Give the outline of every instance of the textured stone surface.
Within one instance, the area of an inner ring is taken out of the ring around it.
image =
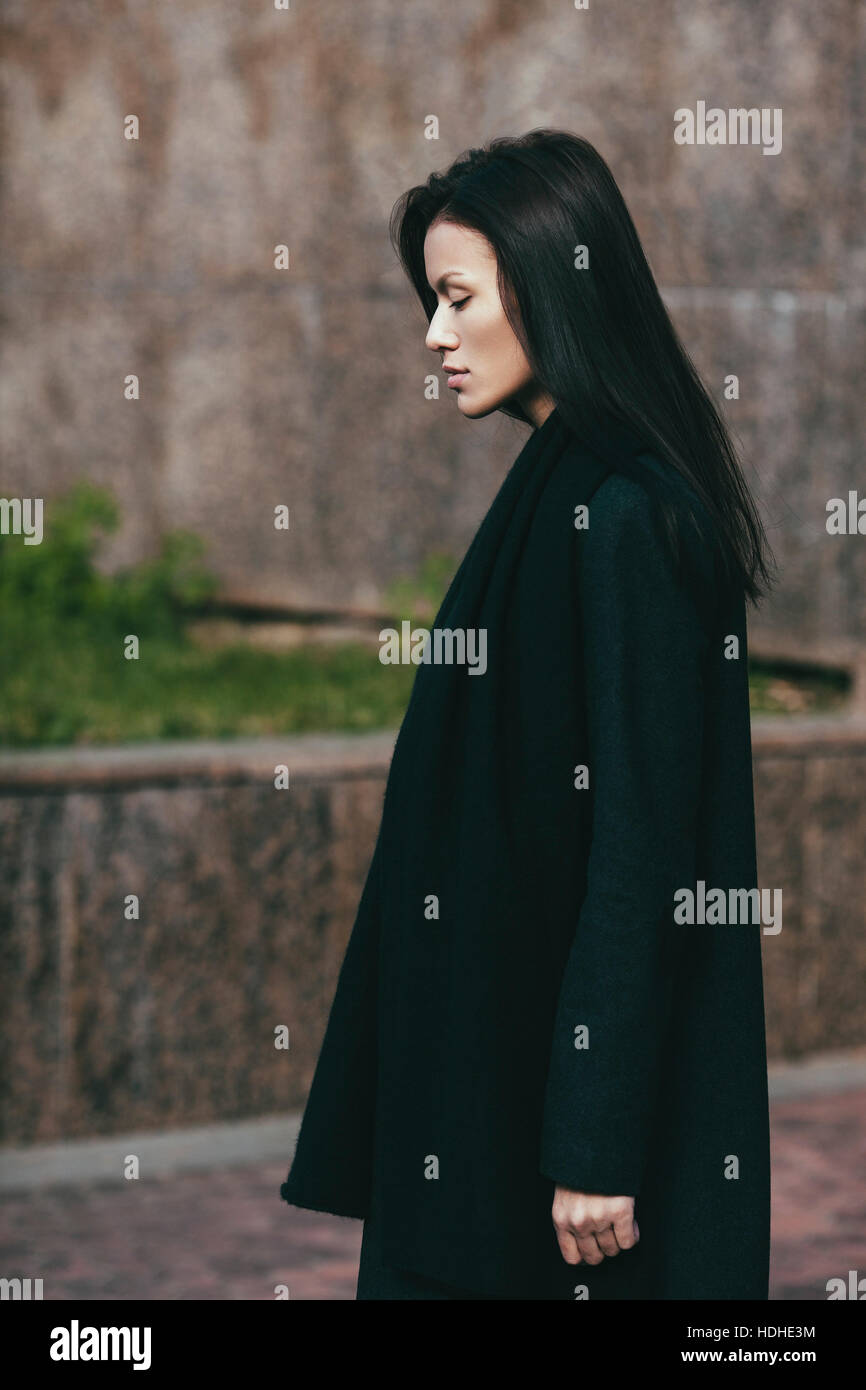
[[[381,807],[382,777],[294,783],[284,793],[274,789],[272,773],[246,783],[130,787],[125,790],[87,790],[1,799],[5,928],[2,949],[4,1051],[2,1102],[4,1134],[33,1142],[129,1126],[148,1128],[264,1113],[295,1105],[303,1099],[366,868]],[[124,900],[129,893],[140,897],[140,920],[125,920]],[[274,1028],[289,1027],[289,1051],[274,1048]]]
[[[202,532],[228,595],[309,607],[376,607],[386,584],[441,549],[459,558],[523,436],[505,420],[462,421],[452,399],[424,400],[424,379],[436,359],[423,347],[424,321],[389,246],[386,221],[395,197],[473,143],[542,125],[562,126],[589,137],[613,167],[685,342],[717,397],[726,372],[741,376],[741,400],[723,404],[751,465],[786,575],[764,621],[815,650],[826,635],[863,638],[864,538],[820,536],[827,497],[864,484],[861,388],[864,300],[864,8],[843,0],[775,6],[770,0],[640,6],[615,0],[579,12],[561,0],[465,0],[443,23],[440,6],[396,0],[296,0],[285,13],[251,0],[162,0],[143,6],[8,0],[4,22],[6,215],[0,237],[5,315],[0,396],[5,435],[4,494],[54,499],[82,474],[115,488],[124,524],[105,555],[112,566],[150,555],[161,532],[181,524]],[[673,111],[697,103],[783,109],[783,152],[768,157],[756,146],[676,146]],[[126,373],[141,374],[141,401],[122,400]],[[290,505],[291,531],[273,532],[273,506]],[[121,138],[127,113],[141,119],[139,142]],[[290,270],[273,269],[273,247],[290,246]],[[427,115],[439,116],[440,139],[424,138]]]
[[[0,1071],[0,1134],[6,1144],[38,1144],[61,1138],[183,1126],[281,1112],[303,1105],[378,828],[392,734],[214,743],[3,754],[0,761],[0,1015],[5,1066]],[[762,937],[769,1055],[780,1058],[866,1043],[864,912],[866,893],[866,721],[756,719],[753,724],[760,883],[783,892],[783,931]],[[274,790],[273,771],[282,762],[290,768],[290,789]],[[140,920],[124,919],[127,894],[140,897]],[[274,1027],[289,1028],[290,1050],[274,1049]]]
[[[866,948],[863,930],[866,895],[866,797],[866,737],[841,721],[791,720],[753,719],[754,774],[760,885],[782,889],[783,927],[779,934],[762,936],[769,1054],[775,1057],[795,1057],[813,1050],[852,1045],[866,1039],[866,1019],[862,983],[866,973]]]

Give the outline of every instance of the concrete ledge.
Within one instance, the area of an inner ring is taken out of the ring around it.
[[[292,779],[309,784],[382,774],[389,765],[397,731],[377,731],[363,734],[326,734],[220,740],[164,741],[97,746],[10,750],[0,752],[0,792],[65,792],[80,788],[185,785],[271,780],[276,764],[287,764]]]
[[[153,742],[149,743],[0,751],[0,792],[64,792],[81,788],[217,784],[256,782],[272,777],[275,764],[286,763],[294,780],[310,784],[387,774],[398,730],[354,734],[288,734],[282,737]],[[819,716],[754,715],[751,722],[754,758],[767,754],[806,758],[819,749],[822,756],[845,756],[853,750],[866,750],[866,714]]]
[[[289,1115],[160,1132],[140,1131],[99,1139],[79,1140],[0,1151],[0,1191],[26,1190],[43,1186],[90,1182],[118,1182],[126,1155],[133,1154],[139,1159],[142,1177],[154,1177],[194,1170],[206,1170],[267,1161],[285,1161],[288,1170],[299,1130],[301,1111]]]
[[[834,1094],[854,1089],[866,1088],[866,1047],[819,1053],[794,1061],[770,1063],[768,1067],[769,1094],[771,1103],[817,1094]]]
[[[783,715],[754,715],[751,720],[753,760],[769,754],[804,758],[813,756],[817,748],[822,756],[847,756],[852,750],[861,751],[866,747],[866,713],[852,713],[790,717]]]

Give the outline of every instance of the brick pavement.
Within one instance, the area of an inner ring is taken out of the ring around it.
[[[801,1099],[780,1101],[771,1106],[772,1216],[770,1298],[790,1300],[826,1298],[826,1281],[832,1277],[846,1277],[851,1268],[866,1276],[866,1089],[854,1089],[841,1094],[817,1094]]]
[[[362,1223],[287,1207],[277,1195],[287,1164],[266,1162],[133,1182],[69,1184],[0,1195],[0,1275],[43,1277],[45,1300],[81,1299],[242,1300],[273,1299],[276,1285],[287,1284],[292,1299],[353,1300]],[[826,1279],[856,1269],[866,1275],[866,1088],[778,1101],[771,1106],[774,1183],[771,1299],[826,1299]]]

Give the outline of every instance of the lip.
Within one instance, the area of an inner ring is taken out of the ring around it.
[[[448,376],[448,387],[458,387],[462,385],[469,373],[468,369],[458,369],[446,367],[444,369]]]

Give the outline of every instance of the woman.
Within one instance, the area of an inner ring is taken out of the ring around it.
[[[533,427],[445,595],[433,632],[485,636],[486,669],[424,656],[394,751],[379,831],[283,1197],[301,1206],[365,1219],[357,1298],[767,1298],[769,1234],[769,1151],[760,920],[684,922],[683,901],[714,889],[754,889],[756,881],[745,612],[769,580],[763,531],[723,425],[670,323],[613,175],[590,144],[567,133],[542,130],[473,150],[397,202],[391,236],[430,322],[426,343],[441,359],[461,413],[472,420],[498,410]]]

